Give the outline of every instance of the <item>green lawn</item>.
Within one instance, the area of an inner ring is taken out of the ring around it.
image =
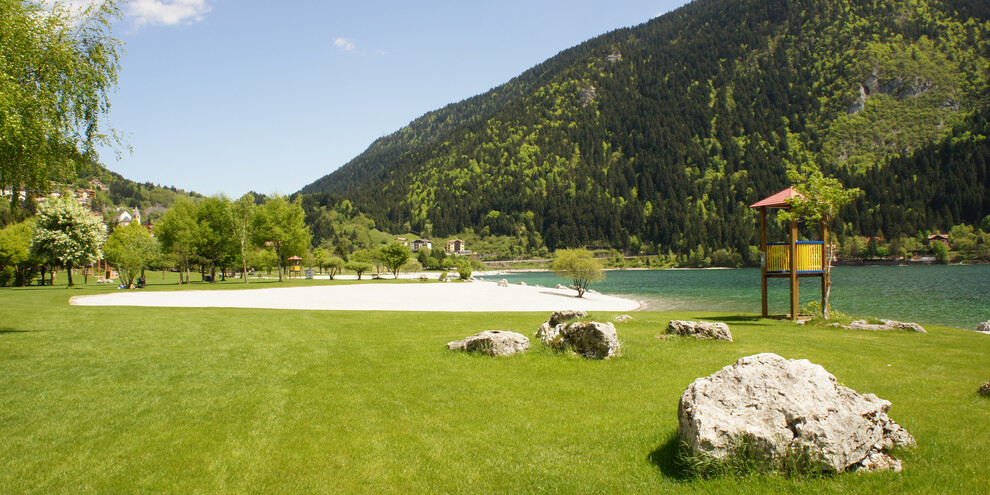
[[[771,493],[974,493],[990,485],[986,462],[990,447],[990,401],[977,396],[976,389],[990,378],[990,336],[934,326],[927,335],[903,332],[876,333],[805,327],[742,316],[693,313],[635,313],[633,322],[617,324],[624,355],[605,363],[549,353],[536,344],[527,355],[493,359],[446,351],[446,342],[494,327],[531,335],[548,314],[417,313],[77,307],[66,304],[70,296],[115,290],[90,284],[70,291],[63,287],[0,289],[0,493],[240,493],[413,492],[544,493]],[[831,478],[790,480],[776,477],[703,480],[685,479],[674,463],[677,401],[687,384],[747,355],[768,351],[821,364],[847,386],[891,400],[890,416],[914,434],[920,447],[902,453],[904,473],[848,474]],[[728,320],[735,343],[654,339],[670,318]],[[223,284],[192,284],[190,288],[238,288],[245,284],[229,281]],[[274,287],[278,282],[251,283],[247,288]],[[145,290],[176,289],[176,285],[159,285]],[[599,313],[595,319],[611,319],[615,313]]]

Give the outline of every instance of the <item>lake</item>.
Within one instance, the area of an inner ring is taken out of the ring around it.
[[[874,266],[833,268],[833,284],[830,302],[833,308],[851,316],[875,317],[942,325],[972,330],[981,322],[990,320],[990,265],[933,265],[929,266]],[[760,313],[760,270],[756,268],[740,269],[694,269],[609,271],[605,280],[592,284],[590,288],[611,295],[617,295],[643,301],[644,310],[667,311],[712,311]],[[524,282],[552,287],[559,283],[569,285],[570,281],[558,277],[551,272],[529,272],[483,277],[492,280],[506,279],[511,283]],[[769,308],[771,314],[788,313],[788,279],[770,279]],[[818,278],[805,278],[801,284],[801,304],[820,299],[820,283]]]

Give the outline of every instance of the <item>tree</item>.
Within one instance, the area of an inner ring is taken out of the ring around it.
[[[344,268],[355,272],[359,280],[361,280],[363,273],[364,273],[373,268],[373,265],[369,263],[357,261],[352,260],[344,265]]]
[[[399,242],[394,242],[381,248],[380,252],[381,262],[393,275],[397,280],[397,275],[402,266],[407,262],[410,257],[410,250],[407,246]]]
[[[216,268],[219,264],[222,273],[226,272],[226,265],[234,259],[238,250],[237,241],[234,236],[236,230],[233,224],[232,207],[230,200],[223,196],[208,197],[197,207],[196,218],[199,229],[199,235],[197,241],[197,252],[210,262],[211,274],[211,281],[216,282]]]
[[[795,170],[788,170],[788,178],[794,184],[793,188],[798,194],[787,200],[789,210],[781,210],[779,217],[782,221],[806,221],[824,225],[827,227],[832,225],[840,209],[863,193],[859,188],[846,189],[836,178],[825,177],[818,168],[809,168],[802,173]],[[821,239],[826,250],[823,276],[825,291],[822,305],[823,319],[829,319],[829,300],[831,288],[831,263],[832,257],[831,244],[826,229],[826,238]]]
[[[60,267],[64,267],[68,273],[68,286],[73,287],[72,271],[74,267],[94,263],[102,257],[101,248],[106,238],[106,227],[99,216],[92,213],[83,207],[71,196],[62,196],[47,201],[39,207],[31,248],[33,253]]]
[[[93,162],[97,159],[96,147],[115,143],[101,128],[101,120],[109,111],[109,93],[116,84],[121,42],[110,35],[111,22],[121,16],[115,1],[95,2],[75,15],[67,7],[56,4],[47,10],[42,2],[19,0],[0,0],[0,98],[0,187],[47,189],[51,181],[74,173],[76,167]],[[11,206],[16,206],[18,195],[12,194]]]
[[[196,221],[196,205],[186,198],[179,198],[154,226],[155,235],[159,242],[163,254],[171,255],[180,269],[180,284],[190,282],[189,275],[190,259],[197,254],[196,250],[199,233],[199,227]],[[183,281],[182,272],[185,272],[185,280]]]
[[[31,253],[31,243],[34,230],[34,220],[27,220],[16,224],[9,225],[0,231],[0,267],[10,266],[14,269],[13,286],[24,286],[31,280],[31,267],[43,263],[43,261]]]
[[[257,209],[252,224],[252,237],[256,245],[265,248],[270,248],[275,252],[279,271],[279,281],[282,282],[283,270],[287,258],[304,253],[311,242],[311,234],[305,223],[305,215],[299,199],[291,203],[285,196],[274,195]]]
[[[599,281],[605,279],[605,274],[599,261],[593,258],[592,253],[586,249],[558,249],[555,253],[551,267],[558,276],[572,279],[578,293],[578,297],[582,297],[591,282]]]
[[[316,266],[320,267],[322,273],[324,263],[329,259],[331,255],[326,249],[321,248],[317,248],[313,250],[313,258]]]
[[[105,259],[112,264],[116,265],[124,286],[130,287],[137,275],[150,265],[158,255],[159,251],[158,243],[143,226],[137,222],[133,222],[125,227],[119,227],[110,234],[104,247]]]
[[[333,257],[326,258],[321,266],[328,273],[330,280],[341,271],[345,264],[343,259],[335,256],[331,256]]]
[[[246,244],[249,242],[251,233],[250,229],[256,206],[254,194],[248,192],[232,204],[229,209],[231,219],[230,223],[235,241],[239,244],[240,255],[242,262],[242,275],[245,283],[248,283],[247,268],[247,261]]]

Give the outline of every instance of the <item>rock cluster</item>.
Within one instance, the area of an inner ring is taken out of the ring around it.
[[[712,375],[695,380],[681,396],[678,413],[680,438],[696,453],[706,454],[719,459],[726,459],[741,442],[747,442],[769,458],[779,458],[795,451],[807,451],[820,457],[826,468],[837,471],[901,469],[901,463],[885,452],[892,446],[915,446],[915,439],[886,415],[891,403],[872,394],[862,395],[837,383],[836,378],[820,366],[805,360],[787,360],[775,354],[765,353],[742,358]]]
[[[498,287],[508,287],[508,281],[505,279],[501,279],[497,284]]]
[[[552,313],[549,319],[544,322],[537,331],[535,335],[544,345],[551,345],[557,337],[560,331],[557,327],[559,326],[563,327],[565,322],[579,318],[587,317],[587,312],[578,310],[565,310]]]
[[[900,330],[906,330],[921,333],[927,333],[923,327],[916,323],[908,323],[885,319],[881,319],[882,324],[871,324],[861,319],[852,321],[849,325],[842,326],[844,328],[854,330],[868,330],[877,331]],[[841,326],[836,324],[832,324],[835,326]]]
[[[990,321],[986,321],[986,322],[981,323],[977,326],[976,331],[979,332],[986,333],[990,333]]]
[[[978,389],[978,393],[983,396],[986,397],[990,397],[990,381],[987,382],[987,383],[983,385]]]
[[[535,335],[543,344],[556,350],[569,349],[589,359],[606,359],[618,355],[620,348],[615,327],[612,323],[590,322],[581,322],[565,323],[573,319],[586,317],[587,313],[583,311],[564,310],[552,313],[550,318],[540,326]]]
[[[476,334],[459,341],[454,341],[447,344],[449,350],[462,350],[468,352],[477,352],[494,356],[507,356],[529,350],[529,339],[525,336],[516,332],[496,330],[488,330]]]
[[[623,315],[619,315],[615,317],[613,321],[616,322],[625,322],[629,321],[633,319],[630,315],[624,314]]]
[[[732,342],[733,340],[728,325],[721,322],[693,321],[671,320],[668,324],[667,333],[684,336],[687,336],[705,340],[722,340]]]

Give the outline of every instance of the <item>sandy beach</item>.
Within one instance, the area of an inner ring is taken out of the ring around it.
[[[207,307],[325,310],[393,311],[466,312],[551,311],[568,309],[591,311],[633,311],[641,307],[638,301],[588,292],[580,299],[574,290],[515,285],[500,288],[496,282],[475,281],[466,283],[453,282],[447,283],[366,284],[234,290],[138,291],[120,291],[115,293],[72,297],[69,304],[87,306]]]

